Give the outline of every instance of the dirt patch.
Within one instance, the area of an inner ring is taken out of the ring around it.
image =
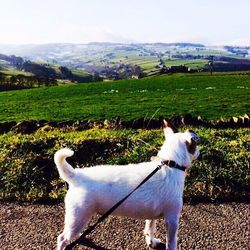
[[[185,205],[183,209],[179,230],[178,249],[197,249],[216,250],[221,249],[225,250],[236,249],[246,250],[249,249],[250,235],[250,226],[248,221],[250,213],[250,204],[233,203],[215,205],[211,204]],[[35,205],[31,204],[21,205],[13,203],[2,203],[0,209],[0,243],[1,249],[17,249],[55,249],[57,235],[62,231],[64,214],[64,204],[50,205]],[[139,250],[147,249],[143,235],[144,222],[139,220],[110,217],[95,232],[89,236],[88,247],[84,246],[78,247],[76,249],[141,249]],[[165,237],[165,228],[163,220],[159,220],[158,227],[157,236],[164,241]]]
[[[14,131],[15,133],[30,134],[35,132],[38,130],[48,131],[54,128],[59,128],[63,131],[80,131],[98,127],[98,128],[115,129],[159,129],[162,125],[163,116],[158,119],[149,119],[141,118],[129,121],[122,121],[119,117],[111,120],[99,121],[84,121],[86,120],[78,121],[62,121],[64,122],[47,121],[43,120],[39,121],[29,120],[31,121],[24,121],[16,123],[15,121],[11,122],[0,122],[0,134],[6,133],[10,131]],[[242,116],[226,118],[222,118],[219,120],[211,120],[209,121],[200,117],[196,117],[189,114],[177,116],[167,118],[173,125],[178,126],[198,126],[210,128],[223,128],[247,128],[250,126],[250,122],[249,113]]]

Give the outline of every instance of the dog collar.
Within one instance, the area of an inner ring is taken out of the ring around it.
[[[165,160],[167,161],[162,161],[162,164],[165,165],[169,166],[169,167],[178,169],[185,172],[186,171],[186,167],[182,166],[181,166],[174,161],[170,160]]]

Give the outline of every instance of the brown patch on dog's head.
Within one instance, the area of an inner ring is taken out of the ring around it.
[[[188,152],[193,155],[194,155],[194,154],[196,150],[197,144],[198,139],[199,141],[199,136],[192,130],[186,130],[188,131],[184,132],[188,134],[188,136],[185,142],[187,147]]]
[[[191,143],[187,141],[185,142],[187,147],[188,152],[193,155],[194,155],[194,152],[195,154],[197,144],[196,141],[191,139]]]

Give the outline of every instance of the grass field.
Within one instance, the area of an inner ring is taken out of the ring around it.
[[[202,69],[206,68],[207,63],[208,65],[208,60],[201,59],[189,60],[175,59],[177,60],[165,60],[165,65],[169,67],[172,66],[176,66],[185,65],[185,66],[190,68],[193,69]]]
[[[246,74],[215,74],[211,76],[204,74],[178,74],[166,76],[150,77],[137,80],[124,80],[105,83],[104,82],[41,88],[28,90],[0,92],[0,122],[9,121],[36,120],[60,121],[73,120],[103,120],[120,116],[122,120],[131,120],[139,118],[163,117],[190,113],[195,116],[201,116],[209,120],[249,113],[250,77]],[[65,193],[65,183],[58,178],[58,174],[53,165],[53,155],[59,148],[67,146],[75,150],[75,155],[71,160],[74,166],[89,166],[95,164],[124,164],[149,160],[151,156],[156,154],[163,141],[163,134],[161,130],[103,129],[96,127],[89,130],[77,131],[73,128],[54,128],[47,126],[31,134],[24,134],[13,131],[0,135],[0,200],[37,201],[56,201],[61,200]],[[187,200],[207,201],[234,200],[249,201],[249,128],[233,129],[223,129],[195,128],[189,127],[198,133],[201,139],[200,144],[201,156],[194,164],[188,175],[185,196]]]
[[[103,120],[113,118],[119,116],[124,120],[130,120],[140,118],[149,118],[153,117],[178,115],[190,113],[195,116],[200,116],[209,120],[249,113],[250,107],[249,101],[250,91],[250,77],[246,75],[214,74],[212,77],[207,74],[176,74],[176,75],[147,78],[136,80],[124,80],[105,83],[94,83],[44,88],[6,92],[0,92],[0,121],[42,120],[43,119],[50,121],[81,120],[89,119],[92,120]]]
[[[4,70],[0,70],[0,73],[2,73],[9,76],[14,76],[19,75],[30,76],[34,75],[31,73],[22,71],[11,69],[6,69]]]

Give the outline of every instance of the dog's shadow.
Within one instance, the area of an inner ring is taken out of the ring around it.
[[[165,250],[166,249],[166,245],[163,243],[159,243],[155,249],[160,250]]]
[[[99,250],[111,250],[113,249],[103,247],[98,245],[91,240],[92,239],[84,238],[80,243],[79,241],[79,245],[88,247],[92,249]]]
[[[112,250],[111,248],[107,248],[100,246],[96,244],[90,239],[84,238],[84,240],[78,243],[82,246],[85,246],[95,250]],[[156,246],[158,247],[154,249],[160,250],[164,250],[166,249],[166,245],[163,243],[161,243]]]

